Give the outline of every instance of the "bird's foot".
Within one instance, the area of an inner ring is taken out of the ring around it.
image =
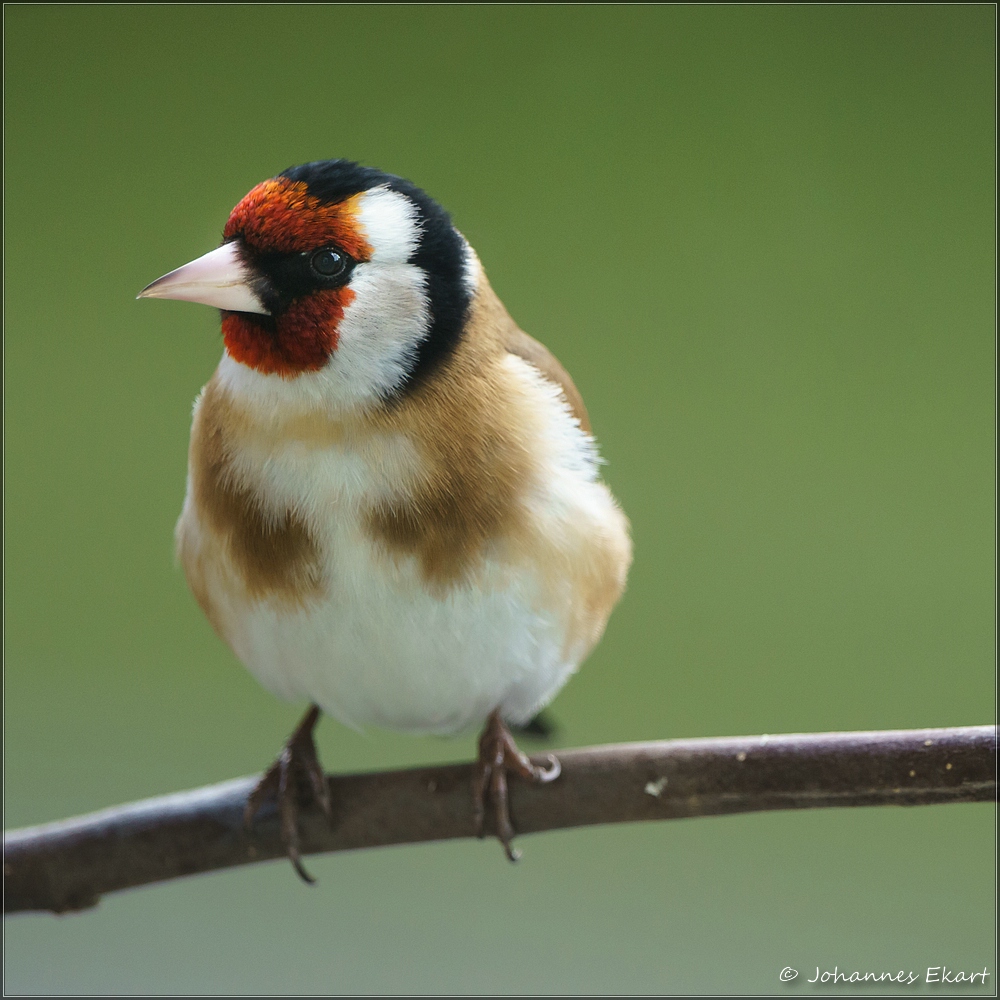
[[[548,783],[558,778],[562,767],[554,755],[548,754],[549,765],[547,769],[535,765],[518,748],[509,730],[496,710],[489,717],[479,741],[479,751],[474,781],[474,813],[477,836],[484,837],[485,803],[487,796],[491,802],[497,835],[509,860],[516,861],[520,855],[511,845],[514,833],[509,811],[507,775],[511,771],[524,779],[539,783]]]
[[[313,732],[321,711],[314,704],[307,712],[288,740],[279,756],[264,774],[248,797],[244,813],[245,827],[250,827],[256,814],[267,799],[273,796],[277,800],[281,839],[290,860],[299,876],[308,884],[316,882],[301,863],[300,842],[298,824],[300,779],[305,778],[314,799],[328,817],[332,819],[332,809],[327,782],[319,761],[313,737]]]

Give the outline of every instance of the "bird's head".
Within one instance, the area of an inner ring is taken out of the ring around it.
[[[476,256],[437,203],[409,181],[341,159],[296,166],[254,187],[233,209],[224,230],[221,246],[148,285],[138,297],[182,299],[220,308],[225,351],[221,372],[234,389],[266,397],[310,397],[344,409],[386,400],[417,385],[448,357],[460,337],[476,282]]]

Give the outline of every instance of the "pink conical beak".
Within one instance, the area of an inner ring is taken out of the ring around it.
[[[172,271],[148,285],[136,297],[174,299],[204,304],[225,310],[270,315],[269,311],[262,303],[250,286],[246,269],[238,254],[236,242],[230,242]]]

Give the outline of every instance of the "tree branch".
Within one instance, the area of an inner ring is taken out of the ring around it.
[[[994,800],[996,731],[992,726],[943,729],[699,739],[603,746],[559,752],[563,775],[552,785],[538,786],[511,781],[512,814],[519,834],[596,824],[681,818],[769,810],[842,806],[913,805]],[[138,802],[75,818],[4,833],[5,912],[79,910],[95,905],[103,894],[188,875],[283,857],[275,810],[265,806],[249,833],[242,825],[243,808],[255,778],[242,778],[195,790]],[[331,826],[317,809],[304,807],[301,819],[303,853],[307,854],[473,836],[472,765],[464,764],[328,778],[335,817]]]

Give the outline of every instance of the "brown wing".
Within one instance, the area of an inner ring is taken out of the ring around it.
[[[579,421],[581,428],[587,433],[592,432],[587,412],[581,396],[569,374],[551,352],[542,344],[522,331],[512,323],[505,345],[508,352],[521,358],[538,369],[543,376],[561,388],[573,414]]]

